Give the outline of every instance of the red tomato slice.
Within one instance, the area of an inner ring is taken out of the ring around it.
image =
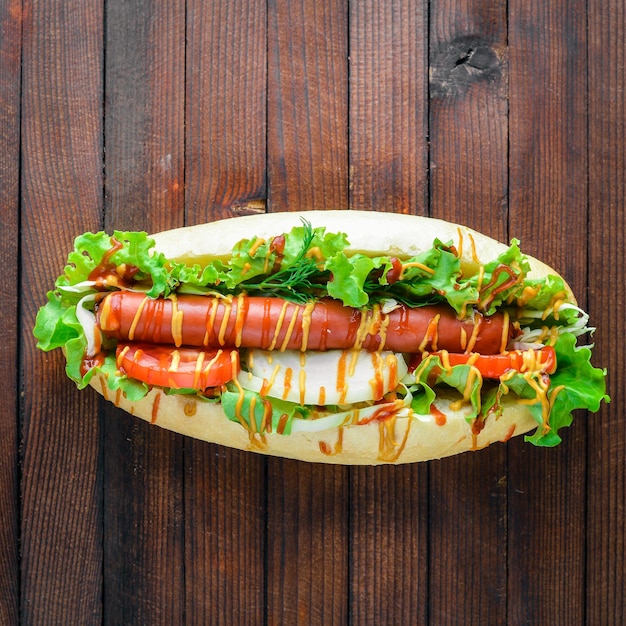
[[[556,355],[553,347],[545,347],[539,350],[516,350],[501,354],[492,355],[460,354],[448,354],[450,365],[471,364],[479,370],[484,378],[499,378],[511,370],[519,372],[531,371],[552,374],[556,369]]]
[[[129,377],[151,385],[179,389],[186,388],[200,390],[219,386],[233,379],[239,373],[239,355],[237,350],[219,349],[174,348],[152,344],[132,343],[120,343],[117,348],[116,359],[118,369]]]
[[[474,353],[449,353],[437,352],[429,353],[440,356],[443,364],[453,366],[467,364],[473,365],[479,370],[483,378],[497,379],[512,370],[519,372],[531,371],[551,374],[555,372],[557,364],[555,351],[553,347],[547,346],[537,350],[514,350],[506,353],[491,355],[485,355]]]

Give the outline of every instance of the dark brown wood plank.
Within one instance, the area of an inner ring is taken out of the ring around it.
[[[2,209],[2,227],[0,231],[0,265],[3,269],[3,279],[0,285],[0,374],[4,382],[0,410],[0,623],[13,624],[18,623],[19,609],[19,518],[18,435],[19,415],[18,411],[19,365],[18,349],[19,327],[18,299],[19,253],[19,206],[21,57],[22,41],[21,31],[22,11],[21,2],[0,1],[0,67],[4,68],[0,76],[0,205]]]
[[[349,84],[350,106],[350,208],[424,214],[427,210],[428,106],[427,99],[428,43],[424,33],[427,28],[427,4],[425,0],[393,1],[370,0],[350,4],[350,80]]]
[[[346,624],[348,617],[348,555],[349,551],[348,520],[349,488],[346,467],[305,463],[291,460],[271,459],[268,468],[268,544],[267,564],[268,624]]]
[[[426,2],[413,2],[372,0],[350,4],[350,32],[349,134],[350,156],[350,208],[423,214],[427,209],[428,122],[427,73]],[[353,623],[402,624],[423,624],[427,622],[428,596],[428,465],[414,465],[407,467],[353,468],[350,473],[351,488],[350,523],[350,614]]]
[[[249,212],[264,210],[266,149],[266,83],[267,45],[265,1],[241,0],[225,3],[194,0],[187,6],[186,159],[186,216],[188,225]],[[263,456],[199,442],[185,440],[185,550],[186,618],[189,624],[261,624],[265,621],[266,461]]]
[[[430,2],[430,68],[431,216],[469,225],[499,240],[507,240],[507,25],[506,6],[496,1],[442,0]],[[433,623],[504,623],[506,616],[507,451],[505,444],[496,444],[490,448],[431,463],[429,540],[430,556],[430,618]]]
[[[268,205],[273,210],[328,208],[348,207],[347,56],[347,5],[343,2],[300,0],[295,2],[272,0],[268,5],[269,66],[268,71]],[[268,508],[267,599],[269,624],[297,623],[326,624],[346,623],[348,613],[348,472],[347,468],[269,458],[267,492]]]
[[[22,256],[22,331],[24,439],[23,449],[21,567],[21,617],[24,624],[66,623],[97,624],[102,621],[102,535],[99,431],[96,396],[88,392],[81,393],[65,378],[62,354],[44,355],[35,351],[31,333],[37,308],[45,302],[45,294],[64,267],[66,255],[76,234],[98,226],[102,204],[102,13],[100,5],[63,0],[44,3],[23,2],[23,73],[22,133],[23,149],[21,250]]]
[[[105,165],[106,181],[105,226],[109,231],[115,228],[154,231],[182,225],[184,213],[184,130],[185,2],[154,2],[144,0],[133,4],[117,1],[106,2],[106,75]],[[185,606],[183,502],[184,469],[182,437],[141,421],[106,404],[104,427],[104,566],[105,622],[110,624],[131,623],[168,624],[183,623]]]
[[[265,211],[266,175],[267,23],[266,2],[259,0],[236,0],[229,2],[192,0],[188,3],[186,97],[187,122],[186,145],[186,193],[187,223],[191,224],[244,213]]]
[[[596,365],[609,368],[609,392],[613,401],[597,415],[589,417],[588,426],[589,471],[587,500],[588,510],[587,561],[586,579],[587,624],[618,623],[626,611],[626,574],[625,570],[626,538],[626,424],[624,417],[626,366],[623,339],[625,334],[624,317],[625,295],[622,282],[626,272],[624,257],[625,238],[624,207],[626,203],[626,102],[625,89],[626,11],[623,3],[610,3],[602,7],[590,2],[588,9],[589,158],[589,306],[592,322],[599,329],[594,336]]]
[[[269,65],[268,76],[268,176],[270,209],[275,211],[348,208],[347,53],[347,1],[283,0],[268,0]]]
[[[510,87],[510,234],[520,239],[525,250],[553,266],[566,277],[584,307],[587,281],[587,181],[586,18],[586,2],[542,2],[525,0],[509,3]],[[580,415],[574,426],[563,432],[564,442],[556,449],[537,449],[520,441],[511,442],[509,465],[509,578],[508,582],[509,620],[513,623],[583,623],[585,619],[586,450],[584,418]]]
[[[354,624],[428,624],[428,568],[428,466],[424,464],[407,466],[359,467],[351,470],[351,519],[350,528],[351,546],[350,571],[351,593],[350,615]]]

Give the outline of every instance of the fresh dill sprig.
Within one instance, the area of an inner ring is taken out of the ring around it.
[[[303,230],[302,245],[298,253],[289,265],[265,276],[253,281],[241,283],[241,287],[248,293],[260,292],[277,297],[281,297],[294,302],[303,303],[311,299],[322,282],[326,282],[328,275],[319,265],[319,261],[312,256],[308,255],[316,234],[310,223],[302,218]]]

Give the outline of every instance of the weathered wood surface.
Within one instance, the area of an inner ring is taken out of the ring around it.
[[[0,348],[4,383],[0,411],[0,624],[467,624],[619,624],[625,612],[626,422],[624,418],[624,243],[626,103],[626,13],[623,2],[495,0],[190,0],[88,3],[77,0],[0,0],[0,258],[2,265]],[[254,455],[197,442],[150,427],[80,391],[64,378],[61,356],[36,352],[31,333],[34,318],[77,233],[102,227],[157,230],[245,213],[294,209],[355,208],[426,214],[462,222],[501,239],[512,237],[565,274],[597,326],[595,360],[610,370],[611,403],[595,416],[580,415],[557,450],[534,449],[519,438],[475,454],[406,467],[352,468],[312,465]]]

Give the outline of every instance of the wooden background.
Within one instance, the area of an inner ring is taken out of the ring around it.
[[[0,0],[0,307],[0,624],[17,624],[606,624],[621,623],[626,612],[625,533],[624,245],[626,73],[626,8],[620,0],[321,0]],[[61,355],[38,353],[31,334],[34,318],[77,233],[102,228],[157,230],[253,212],[314,208],[374,209],[431,215],[465,223],[500,239],[521,238],[524,248],[563,272],[597,325],[595,363],[609,368],[612,403],[595,416],[580,414],[559,449],[536,449],[518,439],[480,452],[414,466],[366,468],[327,467],[253,455],[190,440],[146,424],[101,403],[92,391],[78,392],[64,376]]]

